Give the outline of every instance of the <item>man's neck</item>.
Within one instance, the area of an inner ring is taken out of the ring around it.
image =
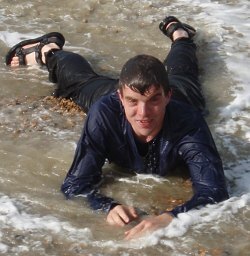
[[[134,135],[137,141],[141,142],[142,143],[148,143],[153,140],[156,136],[139,136],[135,134]]]
[[[142,143],[149,143],[155,139],[162,130],[160,130],[156,133],[148,136],[144,136],[138,135],[134,133],[134,136],[136,140]]]

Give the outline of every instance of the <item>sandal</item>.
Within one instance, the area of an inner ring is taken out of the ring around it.
[[[42,58],[41,50],[43,46],[50,43],[56,43],[61,50],[65,42],[65,38],[64,37],[61,33],[56,32],[52,32],[39,37],[34,39],[30,39],[22,41],[11,48],[8,53],[7,52],[5,63],[6,61],[6,65],[10,65],[11,61],[14,56],[17,56],[19,59],[19,65],[27,65],[25,58],[26,55],[30,53],[35,52],[35,56],[36,62],[40,65],[45,65],[45,63],[43,63]],[[35,44],[33,43],[40,43],[36,45],[26,49],[22,48],[23,46],[31,44]]]
[[[173,41],[173,33],[180,28],[181,28],[187,32],[189,36],[190,39],[194,37],[196,33],[196,30],[191,26],[187,24],[180,22],[176,17],[172,16],[167,16],[159,25],[160,30],[168,37]],[[172,24],[167,28],[168,24],[172,23],[170,22],[177,22]]]

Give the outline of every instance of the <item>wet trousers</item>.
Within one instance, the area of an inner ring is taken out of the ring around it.
[[[48,54],[47,59],[47,66],[49,73],[49,80],[57,85],[53,96],[71,99],[77,104],[82,107],[85,112],[87,112],[93,103],[99,99],[102,96],[115,91],[119,79],[115,79],[96,73],[86,59],[78,54],[61,50]],[[202,92],[199,80],[198,67],[198,62],[196,56],[196,46],[192,40],[188,39],[180,39],[172,43],[171,48],[164,61],[164,64],[167,70],[169,82],[173,92],[172,99],[180,100],[192,105],[202,111],[205,109],[205,101]]]

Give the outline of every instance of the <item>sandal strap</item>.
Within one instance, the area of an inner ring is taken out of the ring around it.
[[[175,22],[180,23],[180,22],[176,17],[172,16],[167,16],[161,23],[160,21],[159,27],[160,29],[163,33],[164,34],[167,36],[168,36],[167,31],[167,29],[166,29],[169,24],[173,22]]]
[[[16,49],[16,55],[19,59],[20,66],[21,65],[26,65],[25,55],[26,57],[26,55],[31,53],[33,52],[38,53],[36,52],[37,50],[37,45],[29,48],[23,49],[25,48],[20,47]]]
[[[42,65],[46,65],[46,63],[43,63],[42,58],[42,51],[41,51],[43,47],[44,46],[50,43],[55,43],[61,50],[62,48],[62,41],[57,37],[51,37],[49,38],[45,38],[40,42],[41,43],[37,45],[37,50],[35,50],[36,56],[36,60],[38,64]]]
[[[173,33],[180,28],[184,29],[186,32],[186,30],[182,24],[183,23],[178,22],[176,23],[174,23],[170,25],[166,31],[166,35],[173,41]]]
[[[35,59],[37,63],[41,65],[45,65],[45,64],[42,60],[42,55],[41,51],[43,46],[50,43],[54,43],[58,46],[61,51],[65,42],[64,36],[61,33],[57,32],[51,32],[49,33],[44,35],[40,37],[33,39],[24,40],[20,42],[11,48],[7,54],[5,59],[6,65],[10,65],[11,61],[14,56],[17,56],[19,59],[19,64],[22,65],[27,65],[25,58],[26,55],[31,53],[34,52],[35,54]],[[23,47],[30,44],[35,44],[37,45],[24,49]]]
[[[53,38],[47,38],[43,39],[40,43],[32,47],[24,49],[25,48],[18,48],[16,52],[16,56],[20,59],[19,60],[20,65],[26,65],[25,56],[30,53],[35,52],[35,56],[36,62],[40,65],[45,65],[45,64],[42,60],[42,53],[41,51],[43,47],[44,46],[50,43],[54,43],[57,44],[60,49],[62,49],[61,42],[55,37],[51,37]]]
[[[168,37],[173,41],[173,33],[180,28],[184,30],[188,33],[190,39],[196,34],[196,30],[191,26],[187,24],[180,22],[176,17],[172,16],[169,16],[165,18],[159,25],[160,30]],[[176,22],[169,26],[168,25],[173,22]]]

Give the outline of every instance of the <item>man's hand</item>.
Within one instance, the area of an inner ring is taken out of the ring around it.
[[[158,216],[150,217],[144,220],[143,220],[137,225],[131,229],[125,232],[125,239],[127,240],[137,238],[146,234],[147,233],[154,231],[160,228],[163,228],[169,225],[173,218],[170,214],[166,213],[165,213]]]
[[[110,211],[107,216],[107,222],[112,225],[123,226],[134,220],[138,218],[138,216],[135,209],[132,207],[127,206],[123,205],[117,205],[111,210]]]

